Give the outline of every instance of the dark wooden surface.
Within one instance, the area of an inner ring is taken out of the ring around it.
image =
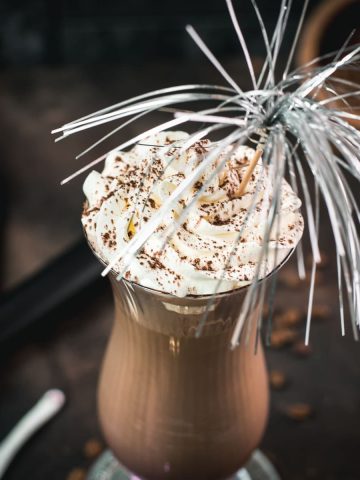
[[[211,70],[201,64],[189,68],[177,63],[128,69],[103,68],[99,69],[38,69],[10,71],[0,74],[0,137],[1,175],[7,186],[8,196],[8,213],[1,256],[2,268],[2,286],[9,287],[39,267],[81,235],[79,216],[82,197],[80,179],[60,190],[59,181],[75,168],[74,154],[99,133],[94,132],[58,145],[53,144],[48,131],[62,123],[102,106],[152,88],[176,83],[220,80]],[[268,367],[285,373],[289,383],[283,391],[273,392],[270,419],[262,447],[274,460],[285,480],[317,479],[322,480],[358,480],[360,476],[358,446],[360,442],[360,375],[359,346],[353,339],[348,318],[346,338],[340,336],[333,248],[329,227],[324,216],[321,228],[322,248],[330,258],[329,264],[320,271],[315,304],[328,307],[330,313],[322,320],[314,321],[311,336],[312,354],[305,358],[296,356],[290,347],[278,351],[267,349]],[[49,387],[63,388],[68,398],[65,409],[30,441],[18,456],[5,477],[9,480],[25,480],[66,479],[76,467],[80,476],[89,467],[91,460],[84,452],[84,447],[89,438],[102,442],[96,414],[96,385],[102,357],[112,323],[112,299],[105,279],[86,300],[61,313],[61,321],[55,323],[55,318],[47,318],[45,328],[35,333],[13,351],[1,357],[0,374],[0,440]],[[291,286],[286,278],[295,270],[293,260],[285,269],[279,283],[276,305],[279,312],[293,306],[305,312],[307,299],[307,281]],[[309,404],[314,410],[313,416],[299,423],[291,419],[285,413],[288,405],[299,402]],[[235,75],[242,68],[234,62],[230,66]],[[142,129],[149,125],[145,120],[137,127]],[[303,323],[298,331],[303,339]],[[126,134],[135,133],[135,127]]]

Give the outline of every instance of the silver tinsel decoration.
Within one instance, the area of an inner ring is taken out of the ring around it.
[[[359,232],[360,214],[359,208],[343,172],[348,172],[360,181],[360,133],[346,121],[360,117],[347,103],[347,97],[359,95],[360,86],[336,75],[341,69],[358,68],[360,56],[360,46],[349,48],[346,43],[339,52],[322,57],[334,59],[325,66],[309,70],[310,64],[289,73],[308,4],[305,0],[295,37],[280,81],[276,80],[275,71],[293,0],[282,0],[278,20],[270,39],[255,0],[251,0],[258,20],[266,51],[266,59],[260,74],[256,77],[250,55],[235,13],[231,0],[226,0],[227,7],[247,63],[252,83],[252,90],[244,92],[207,47],[191,25],[186,29],[195,42],[227,82],[228,86],[204,85],[182,85],[151,92],[114,105],[67,124],[53,132],[63,133],[57,140],[96,126],[121,119],[126,120],[78,156],[82,156],[131,123],[157,110],[174,111],[174,118],[138,135],[116,147],[113,151],[123,150],[153,134],[190,122],[199,122],[203,125],[179,148],[186,149],[211,133],[227,128],[227,133],[221,140],[214,143],[214,148],[183,182],[174,191],[158,211],[106,268],[102,275],[107,274],[120,258],[128,265],[139,250],[160,224],[163,215],[204,172],[226,147],[230,147],[229,154],[222,159],[213,175],[217,175],[236,146],[249,140],[258,142],[257,150],[262,153],[262,168],[273,167],[274,175],[272,189],[267,194],[271,200],[264,241],[259,261],[266,259],[270,232],[275,226],[276,214],[281,201],[281,181],[286,175],[295,193],[302,193],[313,259],[309,293],[306,338],[308,344],[317,263],[321,262],[318,241],[320,193],[326,206],[335,240],[338,277],[341,330],[345,333],[344,304],[347,303],[355,339],[360,321],[360,284],[359,280],[360,254]],[[233,334],[232,345],[237,345],[241,334],[247,330],[243,328],[250,309],[257,303],[264,304],[266,279],[259,283],[259,268],[249,288]],[[175,110],[173,105],[210,101],[215,107],[200,111]],[[164,243],[184,221],[192,206],[191,201],[183,211],[179,219],[165,235]],[[65,183],[103,161],[110,151],[91,162],[63,181]],[[297,248],[299,276],[304,279],[305,271],[301,243]],[[309,186],[304,171],[306,163],[313,176],[313,185]],[[344,109],[330,109],[329,104],[341,100]],[[320,89],[326,90],[328,99],[317,101]],[[250,216],[257,200],[256,191],[247,215]],[[337,94],[337,88],[348,88],[348,93]],[[211,176],[197,194],[201,193],[212,179]],[[259,331],[263,320],[260,314],[258,325]],[[314,202],[309,191],[314,191]]]

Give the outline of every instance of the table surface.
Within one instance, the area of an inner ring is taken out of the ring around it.
[[[49,133],[52,128],[103,106],[146,90],[177,83],[219,82],[217,75],[205,65],[195,65],[191,68],[179,64],[149,65],[129,68],[102,67],[97,69],[71,68],[55,69],[39,68],[7,71],[0,74],[1,176],[7,186],[9,205],[2,252],[2,287],[10,287],[42,265],[81,235],[79,215],[82,198],[80,179],[62,189],[58,188],[59,181],[76,167],[74,155],[100,134],[93,132],[54,146]],[[278,350],[267,348],[266,353],[269,369],[281,370],[288,379],[286,389],[272,392],[269,424],[261,448],[273,459],[284,479],[358,480],[360,476],[358,449],[360,438],[360,379],[359,345],[353,340],[350,323],[347,318],[347,335],[342,339],[340,332],[333,244],[327,219],[323,217],[321,225],[322,248],[330,260],[319,272],[314,303],[330,310],[324,319],[313,322],[311,333],[311,354],[300,358],[290,347]],[[102,358],[112,323],[112,300],[107,280],[102,280],[87,302],[65,311],[60,322],[48,317],[44,332],[30,338],[14,351],[2,358],[0,368],[0,440],[47,389],[56,387],[64,390],[67,397],[66,407],[57,417],[36,434],[21,452],[5,477],[9,480],[80,479],[92,460],[84,445],[91,439],[103,443],[96,413],[96,386]],[[296,267],[293,258],[281,273],[275,308],[280,312],[292,307],[306,312],[308,281],[291,283]],[[295,421],[286,414],[289,405],[300,402],[310,405],[314,415],[302,421]],[[241,65],[233,61],[228,66],[238,78]],[[136,128],[143,129],[150,125],[144,119]],[[298,330],[301,340],[304,332],[303,323]],[[136,131],[134,126],[125,135],[130,135]]]

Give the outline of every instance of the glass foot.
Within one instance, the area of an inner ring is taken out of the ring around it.
[[[107,450],[100,456],[91,469],[86,480],[141,480],[140,478],[130,472],[120,465],[111,452],[112,451]],[[279,475],[274,467],[264,454],[260,451],[256,450],[244,468],[240,470],[228,480],[281,480]]]

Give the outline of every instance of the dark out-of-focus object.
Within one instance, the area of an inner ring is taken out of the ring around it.
[[[302,66],[323,55],[340,49],[344,44],[353,30],[354,32],[349,42],[349,45],[360,44],[360,0],[324,0],[314,11],[308,20],[303,31],[298,54],[298,65]],[[343,111],[347,106],[344,100],[354,109],[352,113],[359,114],[360,100],[359,95],[353,95],[339,101],[328,103],[334,108],[341,108]],[[360,84],[360,74],[358,69],[352,69],[348,68],[337,72],[337,76],[344,80]],[[347,92],[347,86],[330,80],[329,84],[336,90],[339,95]],[[331,61],[331,58],[314,62],[309,68],[314,69]],[[356,119],[349,119],[348,122],[360,129],[360,121]],[[328,95],[326,91],[322,89],[317,96],[321,99],[325,99]],[[350,87],[353,92],[354,87]]]
[[[150,60],[154,62],[167,60],[198,61],[201,53],[194,49],[192,41],[185,32],[185,25],[190,23],[194,25],[220,58],[227,56],[243,57],[236,41],[227,12],[225,0],[183,0],[179,2],[164,0],[78,0],[70,2],[65,0],[0,0],[0,68],[15,65],[73,65],[114,64],[118,65],[141,64]],[[265,55],[262,38],[259,33],[256,15],[250,1],[234,1],[239,19],[253,57]],[[282,0],[256,0],[266,25],[275,25]],[[298,0],[293,2],[289,22],[289,26],[285,33],[286,39],[290,42],[294,33],[303,2]],[[320,0],[311,0],[311,9]]]
[[[76,244],[69,250],[58,257],[42,270],[11,291],[0,298],[0,343],[8,340],[16,335],[21,336],[24,331],[28,332],[30,327],[36,326],[38,322],[51,314],[53,315],[57,309],[76,297],[81,298],[80,294],[89,291],[101,277],[100,273],[103,268],[95,258],[84,240]],[[54,326],[53,317],[50,326]]]
[[[5,263],[2,260],[2,255],[4,255],[4,250],[3,246],[4,238],[5,236],[1,234],[5,226],[6,219],[7,213],[7,203],[8,199],[7,190],[7,184],[6,180],[2,171],[0,169],[0,293],[2,289],[3,272],[1,266]]]

